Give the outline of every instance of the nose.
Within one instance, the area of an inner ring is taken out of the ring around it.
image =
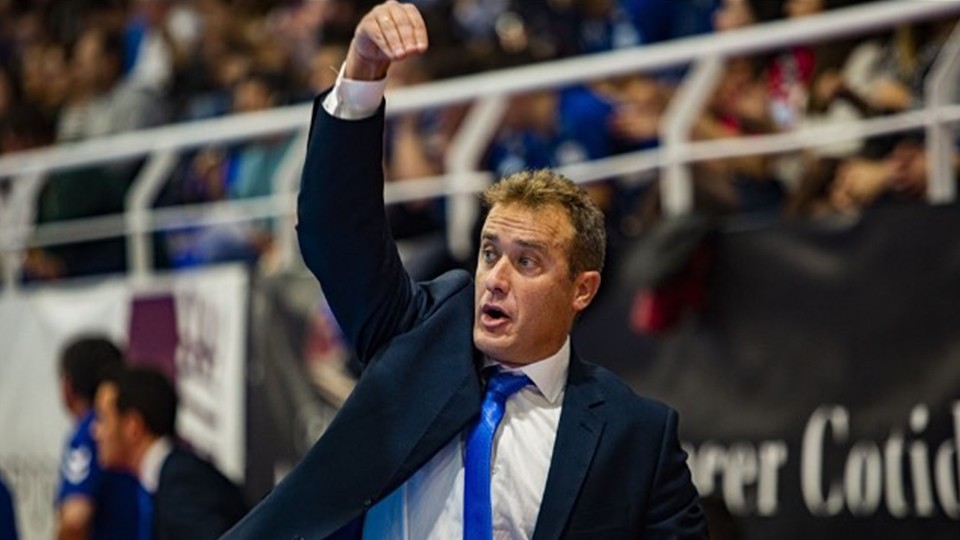
[[[488,271],[485,277],[484,282],[485,288],[490,292],[494,294],[505,294],[509,289],[509,280],[510,264],[509,260],[506,256],[502,256],[497,261]]]

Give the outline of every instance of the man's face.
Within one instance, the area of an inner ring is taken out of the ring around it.
[[[476,272],[474,338],[476,347],[488,357],[509,365],[522,365],[543,359],[557,352],[567,337],[576,314],[589,304],[596,292],[600,279],[598,272],[590,271],[571,277],[568,254],[574,235],[574,229],[567,214],[558,206],[531,209],[515,204],[494,206],[487,217],[481,236],[480,253]]]
[[[111,383],[106,383],[101,385],[97,392],[95,400],[95,410],[96,418],[94,430],[94,436],[98,444],[98,459],[102,467],[109,469],[126,469],[130,467],[127,461],[127,444],[124,436],[122,416],[117,409],[117,387]]]

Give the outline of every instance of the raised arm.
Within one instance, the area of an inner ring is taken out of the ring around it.
[[[358,24],[341,77],[331,96],[321,96],[315,107],[298,202],[298,238],[305,262],[318,279],[342,329],[364,363],[388,340],[411,325],[416,315],[414,286],[402,266],[384,215],[383,188],[383,104],[375,111],[359,111],[343,87],[353,81],[383,80],[391,63],[425,51],[427,46],[426,30],[421,16],[414,6],[391,0],[372,9]]]

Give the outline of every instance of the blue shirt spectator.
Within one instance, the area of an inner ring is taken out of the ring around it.
[[[605,157],[614,153],[613,141],[607,128],[614,107],[585,87],[572,87],[557,94],[547,93],[519,97],[525,102],[517,102],[507,120],[523,117],[521,123],[508,127],[494,143],[488,156],[487,167],[502,178],[521,170],[560,166]],[[542,113],[520,113],[521,108],[530,111],[542,111]],[[530,104],[525,100],[536,100]]]
[[[620,4],[636,28],[644,44],[654,43],[711,32],[713,28],[712,23],[712,15],[719,3],[715,0],[620,0]]]
[[[64,453],[60,473],[60,483],[57,498],[58,506],[70,497],[77,496],[87,497],[95,502],[95,515],[90,538],[94,540],[127,540],[138,537],[137,480],[130,475],[102,470],[97,459],[97,447],[92,434],[94,415],[91,410],[80,420],[75,431],[71,436]]]
[[[13,506],[13,502],[11,494],[4,482],[2,476],[0,476],[0,540],[18,540],[16,521],[16,517]]]

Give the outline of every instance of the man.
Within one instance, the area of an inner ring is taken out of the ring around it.
[[[427,35],[416,8],[391,1],[376,7],[360,21],[338,84],[316,107],[300,193],[298,233],[304,260],[317,276],[346,337],[353,343],[365,369],[357,387],[317,444],[267,498],[224,538],[228,539],[420,538],[705,538],[703,518],[677,438],[677,414],[662,405],[639,398],[609,372],[581,361],[568,342],[574,318],[591,303],[599,285],[605,239],[601,214],[577,186],[549,171],[528,172],[505,180],[484,193],[490,210],[483,228],[475,283],[461,270],[422,284],[413,282],[404,271],[385,222],[382,193],[383,81],[390,63],[427,50]]]
[[[139,510],[135,504],[137,488],[136,480],[129,475],[102,470],[98,463],[98,447],[93,438],[94,396],[105,376],[123,366],[122,354],[113,342],[104,337],[91,335],[78,337],[67,345],[62,352],[59,363],[59,375],[62,401],[76,425],[63,454],[58,495],[57,536],[58,540],[77,539],[109,539],[124,540],[136,536]]]
[[[172,385],[163,374],[149,369],[131,369],[120,374],[115,381],[105,382],[96,395],[97,421],[95,431],[101,450],[100,459],[104,467],[128,470],[136,473],[143,490],[139,499],[144,506],[153,510],[135,537],[140,540],[212,540],[217,538],[240,518],[246,510],[239,489],[209,463],[174,444],[174,433],[178,399]]]

